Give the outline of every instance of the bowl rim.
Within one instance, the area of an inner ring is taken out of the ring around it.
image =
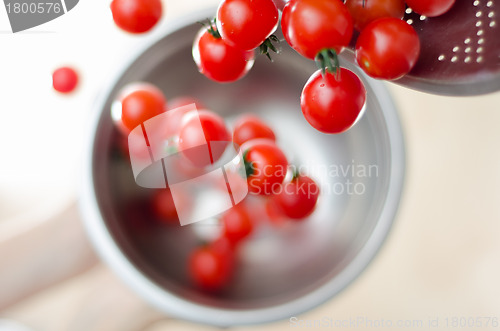
[[[100,212],[95,192],[93,169],[93,155],[98,126],[102,117],[102,111],[110,95],[125,72],[144,52],[166,36],[179,30],[203,18],[210,17],[215,12],[214,8],[196,11],[173,20],[155,30],[141,41],[134,52],[107,81],[105,87],[97,97],[93,106],[88,139],[86,139],[85,158],[80,194],[79,205],[86,231],[99,256],[126,284],[152,305],[163,312],[184,320],[223,327],[266,323],[289,318],[310,310],[331,299],[355,280],[371,262],[386,239],[397,212],[403,189],[406,163],[403,133],[397,112],[389,92],[382,82],[374,80],[362,74],[362,78],[369,83],[370,87],[384,106],[381,110],[387,129],[388,140],[390,144],[390,176],[386,199],[379,218],[370,236],[353,260],[335,277],[310,293],[286,303],[275,306],[256,309],[238,310],[229,310],[210,307],[191,302],[164,290],[137,269],[127,258],[119,248],[107,228]]]

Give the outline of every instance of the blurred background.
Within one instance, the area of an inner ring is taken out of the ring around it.
[[[0,110],[2,127],[0,137],[0,317],[17,321],[35,330],[208,330],[212,328],[175,320],[154,310],[133,293],[104,265],[99,262],[87,240],[76,205],[84,145],[88,132],[92,104],[106,82],[148,37],[128,35],[114,26],[107,1],[83,1],[73,10],[56,20],[24,32],[11,34],[4,6],[0,6]],[[389,237],[374,261],[354,283],[329,302],[294,319],[303,323],[327,318],[338,324],[336,328],[349,328],[347,322],[361,318],[368,322],[355,329],[394,328],[423,329],[436,319],[438,329],[456,329],[461,319],[474,320],[475,329],[498,329],[492,321],[500,318],[500,262],[500,152],[500,93],[477,97],[457,98],[430,95],[387,84],[398,108],[406,140],[407,168],[405,187],[399,211]],[[78,68],[81,78],[79,89],[68,97],[52,91],[51,72],[62,64]],[[185,14],[217,5],[218,0],[164,0],[165,14],[156,29]],[[271,324],[234,329],[243,330],[281,330],[296,329],[298,325],[287,320]],[[485,318],[491,318],[488,327]]]

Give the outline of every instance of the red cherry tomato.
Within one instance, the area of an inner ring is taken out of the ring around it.
[[[287,219],[285,215],[283,213],[280,206],[277,203],[276,199],[273,198],[275,197],[270,197],[265,203],[265,212],[267,217],[270,222],[270,224],[276,227],[281,227],[285,225],[283,224],[286,224]]]
[[[61,93],[69,93],[73,91],[76,87],[78,83],[78,76],[77,72],[73,69],[69,67],[62,67],[57,69],[53,73],[53,88],[57,91]]]
[[[439,16],[445,13],[452,8],[456,0],[406,0],[407,5],[412,8],[412,10],[421,15],[429,17],[434,17]]]
[[[260,195],[271,195],[278,191],[286,175],[288,167],[288,162],[284,153],[272,140],[266,139],[254,139],[244,144],[242,147],[247,175],[248,188],[249,192]]]
[[[290,46],[305,57],[314,60],[317,55],[322,51],[326,49],[334,49],[337,54],[341,52],[343,48],[349,44],[353,33],[353,22],[349,12],[341,0],[290,0],[283,10],[281,24],[284,36]]]
[[[148,31],[154,27],[162,16],[162,4],[161,0],[113,0],[110,5],[114,21],[118,27],[130,33],[143,33]]]
[[[198,167],[204,167],[214,163],[219,160],[223,153],[231,138],[223,119],[219,115],[207,110],[202,110],[197,112],[193,112],[192,116],[185,122],[181,129],[179,136],[179,149],[186,158],[194,165]]]
[[[381,18],[368,25],[360,34],[357,40],[356,47],[356,59],[358,64],[366,73],[372,77],[380,79],[392,80],[400,78],[412,70],[418,59],[420,52],[420,43],[419,38],[413,27],[402,20],[394,18]]]
[[[334,134],[341,133],[352,127],[360,117],[366,100],[366,91],[363,84],[356,74],[345,68],[341,68],[338,81],[336,75],[328,72],[327,71],[323,78],[321,70],[316,71],[310,78],[303,89],[301,99],[301,105],[302,111],[307,121],[315,128],[323,133]]]
[[[188,263],[188,274],[197,286],[206,291],[220,291],[227,285],[230,280],[233,273],[234,265],[234,255],[229,245],[215,244],[195,249],[190,255]]]
[[[292,219],[297,220],[303,219],[311,214],[315,209],[320,192],[319,187],[314,180],[307,176],[303,175],[299,175],[290,182],[285,184],[279,194],[275,197],[277,204],[280,208],[283,214]]]
[[[354,20],[354,27],[360,31],[370,23],[378,18],[391,17],[402,19],[404,15],[406,7],[405,4],[405,0],[346,0],[345,3]]]
[[[170,189],[163,189],[155,192],[152,197],[152,208],[156,216],[163,222],[169,224],[179,224],[178,216],[176,207]]]
[[[228,210],[222,217],[222,221],[224,226],[224,235],[231,243],[235,244],[248,237],[252,233],[253,229],[253,224],[247,212],[243,206],[238,205]]]
[[[214,36],[205,28],[200,31],[195,39],[192,52],[194,60],[198,67],[199,71],[209,79],[222,83],[233,82],[244,77],[254,64],[254,59],[255,55],[254,51],[245,51],[230,45],[220,38]]]
[[[121,104],[121,116],[117,123],[117,124],[126,134],[149,119],[154,117],[164,112],[165,108],[166,100],[161,90],[151,84],[145,83],[141,83],[125,89],[123,93],[119,97],[119,101]]]
[[[273,131],[269,126],[256,116],[252,115],[245,115],[238,119],[234,125],[233,138],[233,142],[239,146],[243,145],[247,141],[258,138],[266,138],[275,141],[276,139],[275,135]]]
[[[202,109],[206,108],[203,103],[199,100],[193,97],[189,96],[180,96],[169,100],[167,106],[168,109],[171,110],[192,104],[195,104],[197,109]]]
[[[273,0],[223,0],[220,4],[217,13],[217,27],[224,41],[229,44],[242,50],[252,50],[260,46],[268,37],[272,35],[278,26],[279,18],[279,12]]]

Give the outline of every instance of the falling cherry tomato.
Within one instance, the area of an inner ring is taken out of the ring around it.
[[[338,55],[349,43],[353,33],[353,22],[350,14],[343,2],[339,0],[290,0],[283,9],[281,24],[284,36],[291,47],[305,57],[313,60],[317,57],[319,53],[327,49],[334,50]]]
[[[248,187],[249,192],[259,195],[271,195],[278,190],[286,175],[288,168],[288,162],[286,157],[282,150],[271,140],[267,139],[255,139],[249,141],[242,146],[242,148],[247,175]]]
[[[221,244],[217,241],[216,243],[195,249],[190,255],[188,263],[188,273],[190,277],[198,287],[206,291],[213,292],[222,290],[229,282],[234,271],[234,254],[230,245]]]
[[[275,198],[277,204],[283,214],[291,219],[298,220],[304,219],[314,211],[317,203],[320,191],[319,187],[315,181],[309,177],[304,175],[298,175],[289,182],[284,185],[281,191]]]
[[[278,26],[279,18],[279,12],[273,0],[223,0],[220,4],[217,11],[217,27],[224,41],[229,44],[242,50],[252,50],[258,47],[265,42],[268,37],[272,35]]]
[[[179,221],[176,207],[173,198],[171,191],[167,187],[167,189],[158,190],[153,194],[152,201],[152,208],[155,214],[163,223],[170,224],[179,224]]]
[[[162,15],[162,0],[113,0],[110,6],[115,24],[126,32],[137,34],[144,33],[152,29],[160,19]]]
[[[53,81],[53,88],[57,91],[61,93],[69,93],[73,91],[76,87],[78,83],[78,76],[77,72],[73,69],[69,67],[62,67],[55,70],[52,75]]]
[[[321,70],[316,71],[310,78],[304,87],[301,98],[301,105],[302,111],[307,121],[320,132],[331,134],[337,134],[345,131],[352,127],[361,116],[366,100],[366,91],[364,85],[357,75],[345,68],[341,68],[338,75],[328,72],[326,72],[323,76]]]
[[[243,145],[247,141],[258,138],[266,138],[275,141],[276,139],[275,135],[272,129],[265,123],[255,115],[245,115],[238,119],[234,125],[233,136],[233,142],[239,146]]]
[[[180,131],[179,138],[179,149],[186,158],[194,165],[201,168],[215,163],[221,157],[230,141],[231,137],[222,117],[213,112],[206,110],[202,110],[197,112],[193,112],[191,117],[184,123]]]
[[[146,121],[164,112],[165,110],[166,99],[162,91],[152,84],[146,83],[138,83],[124,89],[120,95],[118,101],[121,106],[121,113],[117,123],[119,127],[124,133],[128,133]]]
[[[196,37],[193,45],[192,54],[200,72],[208,78],[219,83],[224,83],[233,82],[240,79],[247,74],[254,64],[254,60],[255,54],[253,50],[245,51],[226,43],[220,36],[215,28],[203,28]]]
[[[243,205],[237,205],[227,211],[222,217],[222,221],[224,228],[224,235],[231,243],[235,244],[248,237],[252,233],[253,229],[253,223]]]

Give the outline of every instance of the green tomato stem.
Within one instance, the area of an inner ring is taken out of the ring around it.
[[[276,47],[274,43],[279,44],[280,42],[279,38],[274,35],[272,35],[269,37],[259,46],[260,54],[265,55],[270,61],[274,61],[271,57],[270,52],[271,51],[278,54],[280,50]]]

